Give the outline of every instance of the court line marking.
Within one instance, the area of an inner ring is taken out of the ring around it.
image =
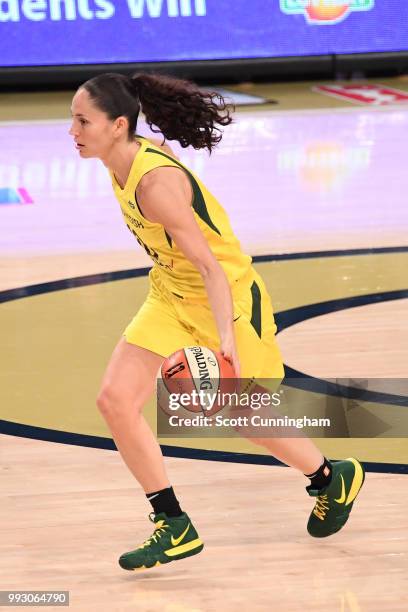
[[[0,420],[0,434],[48,442],[65,444],[90,448],[96,448],[104,450],[117,450],[114,439],[49,429]],[[239,453],[228,451],[218,451],[166,445],[160,445],[164,456],[177,458],[216,461],[285,467],[288,467],[271,455],[262,455],[246,453]],[[408,474],[408,465],[399,463],[373,462],[361,462],[367,472],[385,473]],[[331,457],[330,460],[335,461],[336,459]]]
[[[151,268],[149,267],[142,267],[116,271],[97,273],[89,275],[74,277],[8,289],[0,291],[0,304],[5,302],[50,292],[102,283],[128,279],[143,276],[147,276]],[[260,263],[272,261],[281,261],[302,259],[327,258],[332,257],[361,256],[377,254],[381,254],[408,253],[408,246],[397,246],[393,247],[381,247],[354,249],[323,251],[311,251],[295,253],[288,253],[261,255],[256,255],[252,256],[253,263]]]
[[[55,281],[7,290],[0,292],[0,303],[55,291],[124,279],[147,275],[151,268],[135,269],[98,274]],[[115,450],[116,448],[112,439],[69,432],[65,432],[0,420],[0,433],[40,440]],[[268,465],[282,465],[279,461],[269,455],[257,455],[218,451],[211,451],[181,447],[162,445],[163,454],[167,456],[236,462],[253,463]],[[271,255],[264,255],[252,257],[254,262],[262,262],[278,260],[328,257],[354,255],[368,255],[378,253],[408,252],[408,245],[398,247],[379,247],[371,249],[352,249],[340,251],[321,251]],[[396,464],[364,462],[367,471],[399,473],[408,473],[408,464]],[[323,306],[326,302],[302,306],[275,314],[276,317],[284,317],[285,313],[291,311],[299,313],[301,309]],[[338,300],[328,300],[328,304],[342,301],[357,299],[362,300],[382,295],[378,293],[364,296],[352,296]],[[382,292],[391,300],[393,295],[400,299],[408,297],[408,290],[398,290],[393,292]],[[320,379],[309,377],[319,383]],[[356,305],[354,300],[351,308]],[[289,328],[289,323],[284,326]],[[287,366],[289,370],[295,371]]]

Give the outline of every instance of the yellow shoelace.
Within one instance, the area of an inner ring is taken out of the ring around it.
[[[316,498],[317,499],[313,512],[320,520],[324,520],[325,518],[326,513],[329,509],[328,495],[321,495]]]
[[[139,548],[141,549],[145,547],[150,545],[153,541],[157,544],[157,540],[161,537],[162,532],[164,532],[167,530],[165,529],[169,527],[168,523],[167,525],[164,520],[161,520],[156,523],[156,528],[153,533]]]

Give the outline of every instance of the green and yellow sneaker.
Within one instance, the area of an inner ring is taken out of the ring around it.
[[[330,484],[325,488],[318,490],[314,489],[310,486],[306,488],[310,496],[317,497],[316,503],[308,521],[307,530],[311,536],[320,538],[329,536],[339,531],[347,521],[355,499],[363,484],[365,476],[363,467],[355,458],[351,458],[341,461],[333,462],[332,478]]]
[[[169,517],[164,513],[156,514],[152,513],[148,516],[155,525],[155,529],[152,535],[137,549],[124,553],[119,559],[119,563],[122,568],[128,570],[146,569],[154,567],[200,553],[204,546],[201,540],[199,539],[198,534],[186,513],[176,517]]]

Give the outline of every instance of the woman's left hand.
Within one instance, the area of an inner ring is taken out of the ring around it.
[[[240,365],[234,336],[232,335],[222,340],[221,344],[220,351],[223,356],[233,367],[235,372],[236,378],[240,378]]]

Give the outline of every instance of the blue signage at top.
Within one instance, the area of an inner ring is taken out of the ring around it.
[[[7,66],[116,63],[269,57],[393,51],[408,50],[408,0],[132,0],[0,0],[0,65]]]

